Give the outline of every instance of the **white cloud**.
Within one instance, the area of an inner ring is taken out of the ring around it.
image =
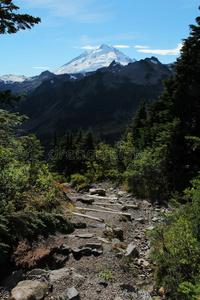
[[[55,0],[27,0],[30,6],[37,8],[47,9],[50,10],[53,16],[62,17],[66,17],[74,21],[82,23],[99,23],[109,21],[116,17],[113,8],[110,6],[99,6],[99,1],[97,0]]]
[[[144,49],[150,48],[147,46],[143,46],[137,45],[133,47],[137,48]]]
[[[126,48],[130,48],[130,46],[126,45],[114,45],[115,48],[120,48],[125,49]]]
[[[167,50],[161,49],[150,49],[145,47],[145,48],[143,47],[139,47],[142,49],[137,50],[138,52],[147,53],[162,55],[177,55],[179,54],[181,49],[183,45],[182,43],[181,43],[177,45],[177,48],[173,49],[165,49]],[[137,48],[139,48],[138,46]]]
[[[81,47],[81,49],[92,50],[98,49],[100,46],[92,46],[89,45]]]
[[[101,45],[95,46],[85,45],[87,46],[82,46],[81,49],[92,50],[98,49],[100,46]],[[128,48],[131,46],[125,45],[113,45],[113,47],[118,48],[122,48],[123,49]]]

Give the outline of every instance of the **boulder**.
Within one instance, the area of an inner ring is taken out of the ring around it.
[[[127,246],[125,253],[125,256],[128,257],[132,257],[136,258],[137,257],[138,259],[139,255],[139,251],[135,244],[131,243]]]
[[[148,292],[144,290],[141,290],[137,292],[137,295],[135,299],[140,300],[152,300],[152,297],[151,296]]]
[[[95,243],[89,243],[85,244],[86,249],[87,248],[96,249],[100,249],[102,245],[102,243],[97,243],[93,242]]]
[[[72,288],[69,288],[62,293],[59,298],[61,299],[59,300],[79,300],[80,298],[79,294],[75,287],[70,287]]]
[[[44,298],[45,292],[45,288],[40,281],[36,280],[32,281],[30,280],[26,280],[18,283],[18,284],[11,292],[11,300],[41,300]]]
[[[108,286],[108,282],[104,279],[100,277],[95,277],[90,279],[92,280],[91,281],[97,284],[104,286],[106,288]]]
[[[106,190],[102,189],[99,189],[91,188],[89,191],[91,195],[95,195],[104,196],[106,195]]]
[[[36,279],[40,281],[41,279],[45,278],[47,281],[49,278],[49,273],[46,271],[42,269],[34,269],[32,270],[28,272],[27,271],[26,278],[28,280],[36,280]]]
[[[61,278],[65,277],[69,275],[69,269],[65,268],[64,268],[57,270],[53,270],[49,271],[50,279],[51,282],[54,282],[61,279]]]

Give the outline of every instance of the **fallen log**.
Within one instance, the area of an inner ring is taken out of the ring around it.
[[[118,198],[116,197],[100,196],[96,195],[87,195],[87,197],[98,199],[109,200],[118,200]]]
[[[86,207],[82,208],[84,207],[75,207],[75,209],[84,210],[92,211],[97,212],[108,213],[112,213],[119,214],[117,213],[121,214],[121,212],[120,211],[116,211],[112,210],[113,211],[109,210],[101,210],[89,208],[84,208]]]
[[[113,211],[99,210],[88,208],[76,207],[76,209],[82,209],[80,210],[84,209],[90,211],[105,213],[115,214],[120,215],[125,217],[131,221],[132,219],[132,218],[131,214],[127,213],[125,213],[118,211]]]
[[[104,220],[99,218],[94,217],[87,215],[79,213],[76,213],[71,211],[70,213],[74,215],[76,215],[82,217],[87,218],[101,222],[104,222]]]
[[[99,205],[98,207],[101,208],[105,210],[112,211],[116,211],[114,210],[113,209],[102,206]]]
[[[93,205],[99,205],[112,206],[118,206],[122,207],[122,205],[117,203],[113,204],[115,203],[103,203],[99,202],[101,203],[97,202],[93,202]]]

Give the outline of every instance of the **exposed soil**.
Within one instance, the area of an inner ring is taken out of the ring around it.
[[[67,268],[69,271],[66,275],[52,282],[53,288],[47,294],[46,299],[60,299],[59,296],[68,288],[74,286],[79,293],[80,299],[93,300],[113,300],[119,297],[122,299],[151,299],[149,298],[138,298],[137,291],[143,289],[150,293],[153,299],[165,299],[165,295],[158,295],[154,282],[153,263],[149,258],[150,246],[150,242],[146,232],[156,226],[156,223],[162,222],[162,217],[159,216],[159,212],[169,213],[170,209],[153,205],[146,200],[141,200],[124,191],[122,186],[116,186],[110,183],[104,182],[93,184],[92,188],[102,189],[106,191],[106,196],[91,195],[85,191],[77,193],[71,186],[66,185],[70,192],[68,196],[70,200],[70,204],[64,209],[64,213],[71,218],[71,222],[79,225],[72,234],[64,234],[58,233],[51,235],[46,239],[42,238],[30,248],[25,242],[20,244],[17,250],[13,256],[14,261],[18,267],[23,269],[44,268],[51,270]],[[127,248],[130,244],[135,246],[138,251],[128,255]],[[57,250],[69,247],[70,252],[67,256]],[[87,215],[101,219],[101,221],[91,219],[83,217]],[[7,299],[8,294],[2,294],[1,299]],[[94,250],[88,250],[88,247],[99,248]],[[74,215],[74,213],[84,214],[84,216]],[[93,200],[92,204],[84,203],[88,201]],[[78,253],[82,249],[82,254]]]

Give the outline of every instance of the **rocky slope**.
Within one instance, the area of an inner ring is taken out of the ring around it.
[[[72,191],[68,194],[70,201],[64,209],[64,213],[70,217],[75,226],[73,234],[62,234],[58,233],[45,239],[42,237],[30,247],[23,241],[12,256],[18,270],[4,280],[1,284],[1,299],[7,299],[11,295],[12,300],[23,300],[33,299],[66,300],[64,299],[110,300],[141,299],[145,300],[152,299],[165,299],[163,289],[156,291],[153,272],[153,264],[149,257],[150,247],[150,242],[146,233],[154,228],[163,219],[159,215],[160,210],[168,215],[170,208],[160,207],[145,200],[136,199],[130,194],[122,190],[122,187],[103,182],[93,185],[89,192],[77,193],[70,185],[65,186]]]

